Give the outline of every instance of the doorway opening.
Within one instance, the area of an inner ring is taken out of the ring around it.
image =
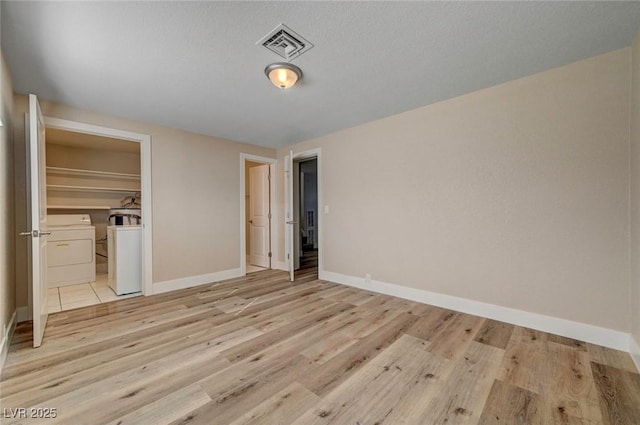
[[[276,159],[269,158],[246,154],[241,154],[241,161],[240,166],[241,176],[240,180],[241,242],[240,258],[242,275],[275,268],[276,250],[276,242],[274,238],[277,221],[275,217],[275,202],[276,196],[275,173]]]
[[[295,235],[295,270],[317,272],[318,264],[318,239],[317,235],[318,227],[318,200],[317,157],[309,159],[303,159],[298,161],[294,161],[294,167],[297,171],[294,182],[294,188],[297,188],[294,198],[294,213],[299,228]]]
[[[286,250],[286,259],[291,282],[300,277],[319,276],[323,269],[322,232],[322,214],[328,213],[328,207],[322,205],[321,153],[319,148],[297,153],[290,152],[285,158],[286,194],[285,202],[286,230],[285,244]]]

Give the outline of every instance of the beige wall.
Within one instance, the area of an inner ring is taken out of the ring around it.
[[[86,111],[59,104],[41,101],[42,112],[47,116],[104,126],[151,135],[153,215],[153,282],[158,282],[240,268],[240,264],[239,159],[241,152],[274,158],[274,150],[196,134],[161,126]],[[16,222],[23,222],[26,216],[24,166],[25,151],[24,142],[24,114],[27,108],[27,96],[16,95],[14,113],[16,149],[16,207],[18,214]],[[27,305],[26,267],[24,261],[26,257],[26,246],[17,246],[18,266],[17,301],[20,306]]]
[[[627,48],[295,145],[294,152],[321,146],[324,205],[330,206],[330,214],[323,216],[324,270],[363,278],[369,272],[373,279],[628,332],[630,323],[629,298],[629,158],[629,95],[631,50]],[[416,84],[438,84],[427,79]],[[281,159],[288,148],[277,151]]]
[[[0,129],[0,333],[0,342],[4,336],[5,330],[15,310],[15,263],[14,248],[15,233],[13,207],[13,153],[12,124],[11,120],[13,104],[13,89],[10,72],[0,51],[0,75],[1,79],[0,84],[1,100],[0,117],[3,125]]]
[[[637,344],[640,344],[640,31],[636,36],[632,48],[632,68],[630,125],[631,125],[630,137],[631,143],[631,174],[630,178],[631,186],[631,203],[630,214],[631,236],[631,295],[630,300],[632,316],[631,330]]]

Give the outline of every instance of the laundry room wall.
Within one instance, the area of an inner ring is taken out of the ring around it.
[[[240,152],[274,158],[276,150],[197,134],[177,129],[97,113],[41,100],[43,115],[151,135],[153,218],[153,281],[155,285],[171,283],[238,269],[240,265]],[[24,224],[26,213],[24,122],[24,114],[27,109],[27,96],[17,94],[14,100],[14,121],[16,129],[16,201],[18,213],[17,222]],[[17,301],[20,306],[27,306],[26,243],[16,247],[17,263]]]
[[[106,148],[104,149],[94,149],[68,146],[47,142],[47,165],[68,168],[73,168],[135,174],[140,174],[140,152],[124,152]],[[135,141],[130,143],[138,145]]]
[[[46,154],[46,166],[67,169],[86,170],[139,175],[141,170],[139,143],[130,142],[131,148],[138,152],[120,151],[106,137],[101,149],[61,145],[65,140],[58,140],[51,142],[47,133]],[[47,196],[48,214],[89,214],[96,231],[96,265],[98,273],[107,273],[107,247],[106,242],[97,242],[106,238],[108,221],[110,211],[102,207],[107,206],[112,208],[121,207],[123,198],[135,195],[140,189],[128,192],[47,190]],[[115,188],[140,187],[140,180],[123,179],[116,177],[105,178],[104,176],[80,175],[68,175],[64,173],[52,173],[48,171],[47,184],[93,187],[110,187]],[[60,208],[56,206],[100,206],[100,208]],[[89,143],[88,146],[97,146]]]

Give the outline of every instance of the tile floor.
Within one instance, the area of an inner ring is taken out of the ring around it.
[[[254,273],[260,271],[267,270],[267,268],[256,266],[249,264],[247,264],[246,267],[246,273]]]
[[[108,302],[140,295],[140,293],[118,296],[115,293],[107,284],[107,274],[97,274],[95,282],[84,283],[48,289],[48,312],[51,313]]]

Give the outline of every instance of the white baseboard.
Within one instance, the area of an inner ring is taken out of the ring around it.
[[[240,268],[236,268],[207,274],[159,282],[153,283],[153,294],[162,293],[180,289],[184,289],[205,284],[212,283],[242,276]]]
[[[630,351],[629,349],[632,359],[633,359],[637,369],[640,371],[640,342],[631,335],[630,338]]]
[[[9,348],[15,329],[17,312],[14,311],[13,315],[3,331],[2,340],[0,343],[0,375],[3,367],[7,357]]]
[[[619,350],[629,351],[630,345],[630,334],[623,332],[574,321],[539,314],[453,296],[373,280],[367,282],[362,278],[321,270],[318,275],[320,279],[410,300],[492,319],[576,339]]]
[[[22,306],[24,307],[18,307],[16,310],[16,322],[19,323],[27,321],[32,320],[32,313],[31,309],[27,306]]]

